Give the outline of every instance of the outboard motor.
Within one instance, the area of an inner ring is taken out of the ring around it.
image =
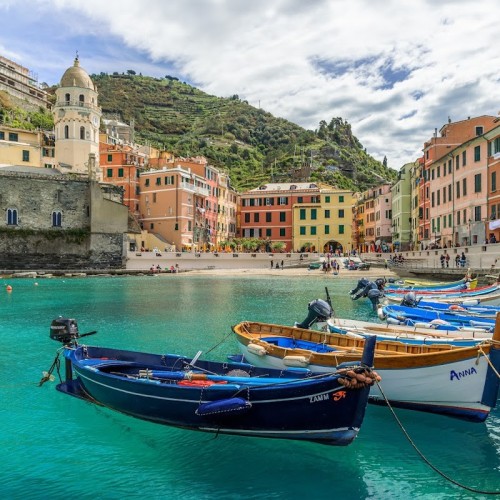
[[[416,294],[414,292],[410,292],[406,294],[405,294],[400,304],[400,305],[410,307],[415,307],[419,304],[417,303],[421,300],[417,300]]]
[[[96,331],[92,331],[81,335],[79,334],[78,325],[75,319],[65,318],[60,316],[52,321],[50,328],[50,338],[54,340],[62,343],[66,345],[76,341],[80,338],[97,333]]]
[[[300,323],[295,323],[295,326],[300,328],[309,329],[315,322],[320,321],[325,321],[332,316],[332,309],[330,305],[325,301],[321,299],[316,299],[308,304],[308,316]]]
[[[351,296],[354,295],[361,290],[363,290],[370,282],[367,278],[363,278],[359,280],[356,287],[349,292]]]
[[[375,310],[376,312],[379,304],[380,296],[382,298],[383,294],[379,289],[370,289],[367,294],[368,299],[371,301],[374,312]]]
[[[60,342],[64,344],[68,344],[77,339],[79,336],[78,326],[76,320],[68,318],[59,317],[59,318],[53,320],[50,326],[50,339]]]

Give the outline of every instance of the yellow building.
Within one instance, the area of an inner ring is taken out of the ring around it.
[[[42,166],[42,152],[40,132],[30,131],[4,126],[0,126],[0,164],[14,165],[36,167]]]
[[[298,251],[334,252],[339,251],[343,253],[350,252],[353,247],[352,233],[353,217],[352,209],[355,202],[354,192],[339,189],[324,185],[319,185],[318,194],[313,201],[304,203],[294,203],[293,208],[293,248]]]

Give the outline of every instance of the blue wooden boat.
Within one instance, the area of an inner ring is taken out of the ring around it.
[[[426,300],[422,297],[418,298],[411,292],[404,296],[401,304],[410,307],[416,307],[429,310],[444,312],[451,314],[481,318],[496,318],[496,314],[500,311],[500,306],[490,305],[485,305],[473,303],[451,304],[444,302]]]
[[[443,290],[439,291],[419,290],[412,290],[412,292],[416,294],[417,298],[423,297],[425,300],[429,300],[453,303],[462,303],[467,300],[471,304],[479,302],[472,302],[472,300],[477,300],[482,302],[492,300],[500,299],[500,285],[496,283],[494,284],[476,288],[471,290],[470,289],[457,291],[452,290],[448,291]],[[384,297],[391,302],[400,302],[409,291],[410,290],[393,290],[384,292]]]
[[[425,284],[403,284],[398,281],[392,282],[388,281],[385,286],[385,290],[395,291],[397,290],[407,292],[411,290],[420,291],[455,291],[469,289],[474,289],[477,287],[478,279],[466,276],[460,280],[447,283],[437,283],[433,284],[429,283]]]
[[[493,331],[495,324],[495,320],[491,318],[478,318],[441,311],[392,304],[379,307],[378,312],[379,319],[386,321],[393,324],[440,329],[451,330],[481,329],[485,331]]]
[[[370,386],[378,377],[370,368],[373,364],[375,340],[367,346],[360,361],[353,366],[340,367],[332,373],[314,374],[308,370],[299,369],[290,371],[257,368],[245,363],[221,363],[174,355],[162,355],[108,348],[78,345],[78,340],[87,334],[79,335],[76,320],[60,317],[52,322],[50,337],[65,344],[62,351],[66,362],[66,380],[57,386],[58,390],[137,418],[157,423],[200,431],[248,436],[312,441],[332,445],[349,445],[357,435],[363,422]],[[351,377],[365,379],[365,384],[352,386]]]

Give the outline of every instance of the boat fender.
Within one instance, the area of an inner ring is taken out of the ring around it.
[[[364,336],[353,332],[348,331],[344,334],[348,337],[356,339],[362,339],[366,338]]]
[[[388,324],[396,325],[400,325],[400,321],[398,319],[391,317],[387,317],[386,321],[387,321]]]
[[[305,367],[309,366],[309,360],[304,356],[286,356],[283,358],[283,362],[286,366],[299,367]]]
[[[438,319],[435,319],[431,320],[430,324],[433,325],[448,325],[450,324],[446,321],[441,319],[436,318]]]
[[[196,415],[201,416],[222,415],[220,414],[231,415],[236,415],[248,412],[252,406],[251,402],[242,398],[227,398],[229,399],[224,399],[200,404],[200,405],[195,412]]]
[[[472,306],[477,305],[481,302],[477,299],[466,299],[462,301],[462,305],[465,306]]]
[[[466,309],[460,305],[454,304],[449,306],[449,309],[453,311],[465,311]]]
[[[248,352],[252,354],[254,354],[258,356],[265,356],[267,353],[265,347],[258,344],[253,343],[249,343],[247,347]]]

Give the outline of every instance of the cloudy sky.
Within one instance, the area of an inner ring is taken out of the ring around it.
[[[496,0],[112,0],[0,0],[0,53],[38,74],[38,82],[57,83],[78,52],[82,66],[90,73],[134,70],[150,76],[172,75],[213,95],[227,97],[236,94],[251,104],[310,129],[316,129],[320,121],[341,117],[350,123],[355,134],[370,154],[380,160],[387,156],[390,167],[396,169],[420,156],[424,142],[449,119],[457,121],[484,114],[497,115],[500,110],[500,51],[497,44],[500,27],[500,5]]]

